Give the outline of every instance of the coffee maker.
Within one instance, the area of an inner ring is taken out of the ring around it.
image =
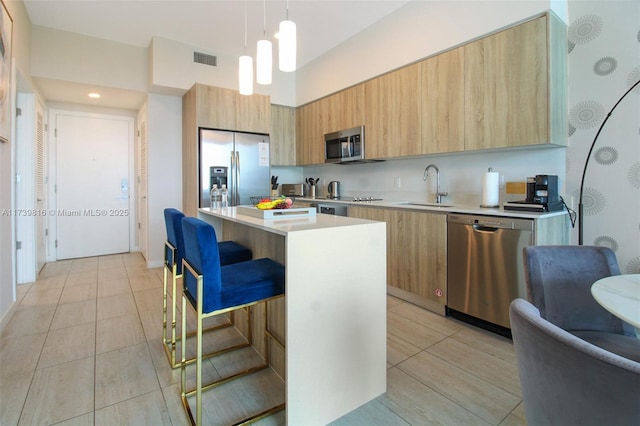
[[[505,210],[519,210],[541,212],[548,212],[559,211],[563,209],[563,204],[558,192],[558,176],[554,175],[537,175],[534,177],[528,177],[526,184],[526,199],[522,201],[513,201],[504,204]]]

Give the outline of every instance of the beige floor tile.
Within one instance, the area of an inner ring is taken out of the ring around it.
[[[389,308],[389,311],[402,316],[412,321],[432,329],[444,335],[451,335],[463,328],[463,326],[453,321],[449,318],[444,317],[409,303],[401,303]]]
[[[97,303],[97,317],[98,321],[137,313],[137,309],[134,298],[132,293],[126,293],[108,297],[98,298]]]
[[[140,252],[132,252],[130,253],[123,253],[122,255],[123,263],[127,266],[144,266],[146,269],[146,261]]]
[[[149,289],[140,291],[134,291],[134,296],[137,307],[139,312],[152,311],[158,311],[162,312],[163,302],[163,289],[159,287]]]
[[[333,426],[351,426],[355,425],[370,426],[410,426],[407,422],[377,399],[362,406],[333,422],[328,425]]]
[[[123,259],[121,254],[114,255],[110,255],[100,256],[98,259],[98,266],[99,270],[104,269],[117,268],[121,268],[125,266]]]
[[[420,348],[393,334],[387,332],[387,362],[391,365],[396,365],[421,351]]]
[[[94,411],[94,357],[87,358],[37,370],[27,397],[22,415],[20,419],[20,425],[49,425]]]
[[[396,413],[411,425],[486,425],[490,424],[428,386],[424,385],[407,373],[396,368],[388,370],[387,392],[377,399]]]
[[[154,272],[148,272],[143,275],[138,275],[130,276],[129,278],[133,292],[146,290],[156,288],[162,289],[163,285],[162,279],[158,277]]]
[[[95,324],[94,322],[51,331],[49,331],[38,365],[39,369],[95,355]]]
[[[96,410],[95,415],[95,426],[134,425],[172,425],[171,421],[163,395],[160,389],[102,409]]]
[[[422,349],[424,349],[447,337],[446,335],[436,331],[431,328],[424,326],[393,312],[388,312],[387,317],[387,332],[397,336]]]
[[[473,327],[467,327],[462,329],[451,337],[457,340],[484,352],[491,354],[498,358],[508,362],[514,365],[517,365],[516,357],[512,341],[505,337],[497,335],[488,331]]]
[[[103,282],[117,279],[128,278],[124,264],[117,266],[104,267],[98,269],[98,281]]]
[[[500,424],[500,426],[526,426],[527,423],[526,420],[523,403],[520,403]]]
[[[46,263],[38,275],[38,278],[44,278],[59,275],[64,275],[68,274],[70,270],[72,265],[72,261],[61,261]]]
[[[157,340],[161,340],[163,336],[162,317],[162,309],[156,309],[155,310],[151,310],[140,312],[140,318],[143,328],[145,336],[147,341]]]
[[[0,393],[0,425],[14,425],[18,424],[23,405],[26,398],[34,372],[28,372],[1,378]]]
[[[519,398],[499,388],[484,380],[461,369],[427,352],[422,352],[402,363],[397,367],[432,389],[490,423],[496,424],[503,420],[520,401]]]
[[[51,326],[51,330],[54,330],[82,324],[95,323],[96,319],[96,300],[87,300],[89,301],[84,301],[58,305]]]
[[[14,337],[45,332],[49,329],[56,310],[56,306],[50,305],[48,306],[39,306],[25,307],[19,306],[14,313],[2,332],[2,339],[8,339]]]
[[[62,287],[49,289],[47,288],[38,288],[35,284],[27,294],[26,294],[21,303],[21,306],[36,306],[57,305],[61,297],[62,291]]]
[[[68,275],[57,275],[53,276],[44,278],[38,278],[36,282],[33,285],[32,289],[49,289],[60,288],[64,287]]]
[[[96,299],[97,291],[97,283],[92,283],[90,284],[85,284],[73,286],[65,286],[65,287],[60,298],[60,302],[59,303],[63,304],[84,301],[89,300]]]
[[[87,271],[69,274],[67,277],[65,286],[70,287],[80,285],[93,284],[97,283],[97,270],[93,270],[91,271]]]
[[[97,271],[98,262],[97,258],[93,257],[94,258],[87,258],[77,259],[73,260],[71,267],[69,270],[69,274],[74,274],[80,272]]]
[[[160,389],[146,342],[138,345],[125,347],[125,348],[97,355],[95,372],[96,382],[95,409],[99,409]]]
[[[234,424],[245,418],[258,413],[266,409],[284,402],[285,385],[283,381],[270,369],[266,369],[259,372],[248,375],[207,391],[203,393],[203,424],[214,425]],[[193,412],[195,413],[195,396],[188,399]]]
[[[131,287],[128,278],[121,278],[107,281],[103,281],[98,284],[98,298],[109,297],[114,296],[122,294],[131,293]]]
[[[97,322],[96,341],[96,353],[100,354],[138,344],[145,342],[145,338],[138,314],[132,314],[104,320]]]
[[[505,361],[485,352],[476,349],[454,339],[446,339],[427,349],[427,351],[460,368],[491,383],[492,384],[508,392],[521,398],[521,390],[517,366]]]
[[[29,373],[33,372],[35,369],[46,338],[46,333],[38,333],[4,339],[3,337],[2,345],[0,345],[0,379],[14,374]]]
[[[58,423],[54,426],[94,426],[94,412],[90,412]]]
[[[162,388],[162,391],[168,410],[172,424],[178,426],[186,426],[190,425],[186,412],[183,407],[182,401],[180,395],[180,389],[179,384],[174,384]]]

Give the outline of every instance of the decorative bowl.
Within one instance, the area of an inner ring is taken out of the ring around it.
[[[294,201],[294,197],[288,196],[280,196],[276,197],[268,196],[251,196],[250,199],[252,204],[257,208],[261,210],[282,209],[287,209],[292,207]]]

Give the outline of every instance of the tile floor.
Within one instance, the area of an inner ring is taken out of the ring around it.
[[[133,253],[48,263],[35,283],[18,286],[18,305],[0,335],[0,425],[185,425],[187,421],[179,396],[179,370],[170,370],[161,342],[162,318],[162,269],[147,269],[140,254]],[[513,346],[509,340],[449,318],[444,318],[389,296],[388,301],[388,390],[386,394],[335,421],[334,425],[520,425],[525,423]],[[283,399],[283,383],[270,369],[251,377],[249,383],[238,383],[206,393],[217,399],[205,407],[207,424],[233,421],[228,412],[248,410],[237,401],[250,400],[259,406]],[[238,354],[211,362],[208,375],[224,374],[238,367]],[[284,424],[284,413],[262,420],[263,425]],[[249,353],[239,357],[244,361],[255,356]]]

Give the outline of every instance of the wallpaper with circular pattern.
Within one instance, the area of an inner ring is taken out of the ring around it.
[[[616,252],[622,273],[640,273],[640,85],[632,90],[618,105],[608,119],[607,116],[621,96],[640,80],[640,2],[633,0],[615,1],[569,1],[568,51],[569,55],[569,146],[567,150],[567,192],[572,195],[577,210],[580,193],[580,184],[587,154],[602,123],[607,120],[596,142],[587,166],[583,190],[584,228],[584,244],[606,246]],[[572,241],[577,242],[577,225],[572,235]]]

